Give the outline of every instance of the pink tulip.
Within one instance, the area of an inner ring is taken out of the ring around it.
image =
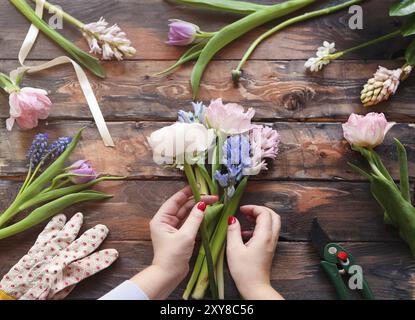
[[[372,112],[367,114],[366,116],[357,115],[353,113],[350,116],[346,124],[342,124],[344,134],[344,138],[352,145],[363,147],[373,148],[383,143],[385,136],[390,129],[395,125],[395,122],[388,122],[385,117],[383,113],[376,113]]]
[[[83,184],[93,180],[97,178],[99,176],[98,175],[94,170],[90,164],[90,160],[78,160],[69,167],[68,170],[69,173],[79,175],[84,175],[82,176],[73,176],[69,179],[75,184]]]
[[[47,92],[45,90],[27,87],[11,92],[9,97],[10,113],[10,117],[6,121],[6,128],[10,131],[16,121],[20,128],[25,129],[32,129],[38,125],[38,119],[46,119],[49,115],[49,110],[52,103],[47,96]]]
[[[194,24],[184,21],[176,19],[172,19],[168,21],[170,22],[169,27],[168,39],[167,44],[172,45],[181,46],[185,46],[191,44],[196,39],[196,35],[200,30],[198,26]]]
[[[211,102],[208,108],[206,108],[205,115],[208,123],[211,127],[228,135],[240,134],[249,131],[253,127],[251,121],[255,113],[255,109],[249,108],[246,113],[243,107],[237,104],[233,103],[223,104],[222,99],[216,99]]]

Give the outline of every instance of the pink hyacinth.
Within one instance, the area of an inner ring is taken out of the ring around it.
[[[74,163],[68,168],[68,172],[72,174],[80,175],[82,176],[73,176],[69,179],[75,184],[83,184],[93,180],[97,178],[99,176],[98,175],[92,167],[89,160],[79,160]]]
[[[169,24],[169,28],[168,39],[167,44],[171,45],[180,46],[185,46],[191,44],[196,38],[196,36],[200,29],[197,25],[184,21],[176,19],[171,19]]]
[[[373,112],[363,116],[352,113],[346,123],[342,125],[344,134],[344,138],[352,145],[356,146],[363,147],[373,148],[383,143],[385,136],[390,129],[395,125],[395,122],[388,122],[385,117],[383,113],[375,113]]]
[[[217,99],[212,101],[206,109],[205,114],[208,124],[213,128],[228,135],[240,134],[249,131],[253,126],[251,121],[255,114],[255,110],[253,108],[249,108],[246,112],[243,107],[237,104],[233,103],[223,104],[222,99]]]
[[[277,157],[279,149],[280,137],[278,132],[270,127],[266,126],[256,125],[250,133],[250,137],[251,159],[252,163],[251,167],[244,169],[244,175],[257,175],[262,170],[268,170],[266,161],[263,159],[274,159]]]
[[[47,96],[47,92],[45,90],[27,87],[25,87],[10,93],[9,99],[10,111],[10,117],[6,121],[6,128],[10,131],[16,121],[20,128],[25,129],[30,129],[35,128],[38,124],[38,119],[46,119],[49,115],[49,111],[52,104],[50,100]]]

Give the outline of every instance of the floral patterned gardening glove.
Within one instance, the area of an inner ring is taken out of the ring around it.
[[[75,241],[83,222],[83,213],[77,213],[66,223],[66,215],[57,215],[52,219],[38,237],[34,245],[24,257],[5,275],[0,283],[0,299],[18,299],[39,300],[64,299],[80,281],[110,266],[118,257],[118,252],[114,249],[107,249],[93,253],[100,245],[109,233],[107,227],[103,225],[98,225],[86,231]]]

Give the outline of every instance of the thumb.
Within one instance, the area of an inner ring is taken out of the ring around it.
[[[198,232],[200,226],[204,218],[204,212],[206,208],[206,203],[204,202],[198,202],[193,208],[189,214],[186,220],[183,224],[179,231],[180,232],[187,235],[192,239],[195,239]]]
[[[241,233],[241,226],[239,222],[234,216],[230,216],[228,219],[227,243],[227,249],[230,250],[235,249],[233,248],[244,246]]]

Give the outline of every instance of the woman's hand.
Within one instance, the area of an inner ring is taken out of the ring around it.
[[[185,277],[189,270],[189,261],[192,255],[199,227],[204,217],[204,211],[207,205],[214,203],[218,200],[218,196],[206,196],[202,197],[202,201],[195,205],[190,187],[186,187],[169,198],[161,207],[150,222],[151,237],[154,251],[154,256],[152,265],[141,272],[132,279],[147,295],[151,299],[164,299],[172,292]]]
[[[240,293],[244,299],[283,299],[272,287],[270,283],[270,275],[273,257],[277,244],[281,225],[280,218],[275,212],[268,208],[259,206],[248,205],[240,208],[241,213],[245,215],[250,222],[256,223],[253,233],[241,232],[241,226],[237,219],[233,216],[229,218],[228,223],[229,224],[227,238],[227,256],[228,264],[231,274]],[[244,243],[242,239],[242,235],[253,235],[248,242]]]

